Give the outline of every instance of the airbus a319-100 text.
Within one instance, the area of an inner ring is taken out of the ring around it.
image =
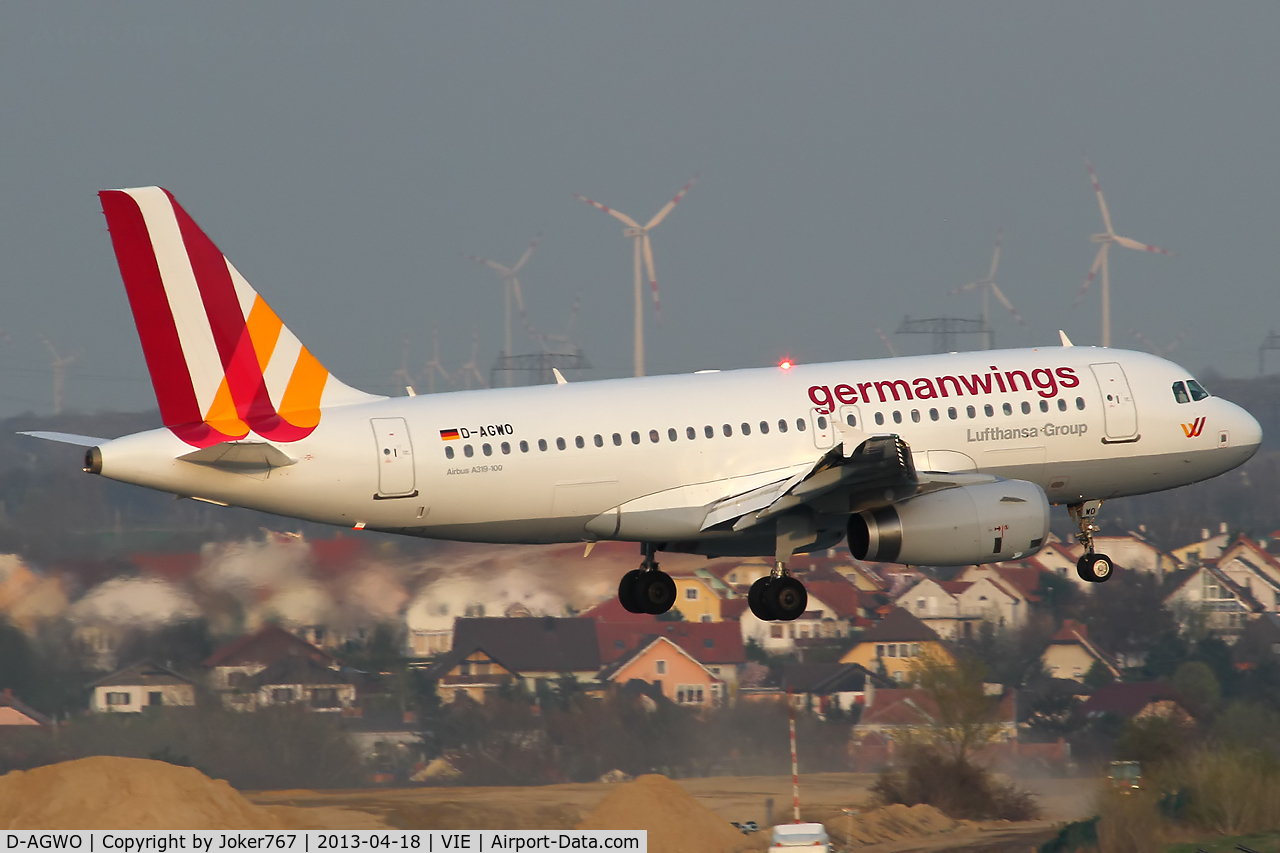
[[[655,560],[659,552],[773,556],[775,569],[750,587],[750,608],[760,619],[794,619],[806,610],[805,587],[786,570],[792,555],[836,545],[844,538],[858,559],[939,566],[998,562],[1033,555],[1046,541],[1051,503],[1065,504],[1079,528],[1081,577],[1098,583],[1112,575],[1111,560],[1094,550],[1095,516],[1103,500],[1177,487],[1225,473],[1251,458],[1262,440],[1260,426],[1244,409],[1208,393],[1182,367],[1152,355],[1111,349],[1062,346],[725,371],[388,398],[362,392],[339,382],[295,336],[165,189],[151,187],[101,192],[102,204],[165,427],[109,440],[51,433],[31,435],[85,445],[87,472],[196,499],[347,527],[472,542],[527,543],[621,540],[639,543],[642,561],[619,582],[619,599],[632,612],[662,613],[675,603],[675,585]]]

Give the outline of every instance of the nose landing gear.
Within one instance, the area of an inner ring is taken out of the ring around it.
[[[642,560],[639,568],[626,573],[621,579],[618,590],[619,601],[628,612],[659,615],[670,610],[676,599],[676,586],[670,576],[660,570],[654,556],[657,549],[651,544],[645,542],[642,546]]]
[[[1103,583],[1112,577],[1114,567],[1112,561],[1107,555],[1095,553],[1093,537],[1100,529],[1094,521],[1102,503],[1100,499],[1067,505],[1069,514],[1077,524],[1080,531],[1076,537],[1086,552],[1077,562],[1077,574],[1082,580],[1092,583]]]

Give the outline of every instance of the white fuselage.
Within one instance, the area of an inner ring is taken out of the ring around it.
[[[889,432],[909,443],[917,471],[973,471],[1037,483],[1054,504],[1159,491],[1216,476],[1250,459],[1262,438],[1258,423],[1240,407],[1216,397],[1179,403],[1171,387],[1191,375],[1173,363],[1148,354],[1088,347],[1048,347],[639,378],[426,395],[325,409],[319,425],[306,439],[275,445],[297,463],[252,473],[237,473],[177,459],[193,450],[165,428],[101,444],[102,475],[178,494],[320,522],[464,541],[533,543],[611,539],[667,543],[670,550],[700,550],[707,553],[773,553],[772,534],[754,539],[700,529],[709,504],[806,470],[834,444]],[[841,535],[834,526],[812,547],[826,547]]]

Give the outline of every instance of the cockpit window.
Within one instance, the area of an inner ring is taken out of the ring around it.
[[[1179,381],[1174,383],[1172,387],[1174,397],[1178,404],[1190,403],[1190,398],[1183,382]]]
[[[1187,380],[1187,386],[1193,401],[1199,401],[1207,398],[1210,396],[1196,380]]]

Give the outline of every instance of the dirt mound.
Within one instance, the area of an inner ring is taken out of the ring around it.
[[[193,830],[286,828],[283,819],[249,803],[225,781],[210,779],[196,769],[151,760],[98,756],[46,766],[27,771],[14,771],[0,777],[0,829],[188,829]]]
[[[936,808],[922,804],[910,807],[896,804],[849,817],[844,816],[826,821],[826,827],[830,836],[840,846],[881,843],[951,831],[961,827],[961,823],[948,817]]]
[[[700,803],[678,784],[660,775],[643,775],[611,792],[576,828],[587,830],[648,830],[648,849],[654,853],[725,853],[739,849],[744,843],[744,836],[727,821]]]

